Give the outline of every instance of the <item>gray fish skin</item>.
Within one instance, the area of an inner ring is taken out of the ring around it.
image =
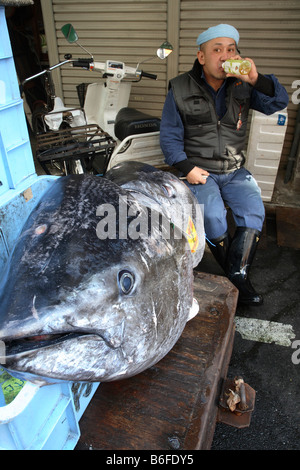
[[[129,377],[139,373],[155,364],[167,354],[179,338],[185,326],[193,300],[193,270],[194,260],[187,239],[176,237],[176,226],[171,224],[171,236],[166,238],[162,233],[136,239],[100,239],[96,231],[100,218],[97,214],[97,207],[107,203],[118,209],[120,198],[130,207],[149,216],[149,211],[133,191],[129,190],[110,180],[109,173],[107,179],[89,175],[72,175],[58,179],[44,196],[27,221],[15,247],[6,277],[2,281],[0,292],[0,338],[6,345],[6,368],[17,375],[40,384],[62,381],[111,381]],[[204,231],[197,233],[204,247]],[[128,181],[136,179],[129,172]],[[127,218],[127,225],[133,219]]]
[[[144,163],[133,161],[121,163],[113,167],[106,175],[106,177],[123,188],[127,190],[140,202],[163,213],[169,219],[181,230],[183,236],[188,237],[187,230],[190,217],[193,222],[198,238],[198,245],[193,254],[192,259],[193,267],[196,267],[202,259],[205,247],[205,240],[203,216],[203,210],[192,193],[186,185],[174,175],[168,172],[160,170]]]

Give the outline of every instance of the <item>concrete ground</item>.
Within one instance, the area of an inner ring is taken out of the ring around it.
[[[229,379],[241,374],[244,379],[256,392],[255,408],[252,414],[249,428],[238,429],[221,423],[217,424],[211,450],[295,450],[300,448],[300,319],[299,313],[300,289],[300,250],[278,245],[275,216],[266,218],[266,229],[259,248],[256,253],[255,260],[251,270],[251,280],[256,289],[264,295],[264,304],[260,307],[238,307],[236,312],[237,326],[233,351],[228,372]],[[208,250],[206,250],[202,263],[202,271],[214,274],[224,275]],[[258,320],[263,320],[271,322],[264,331],[265,324]],[[295,234],[295,237],[299,237],[299,232]],[[254,325],[258,330],[253,331]]]

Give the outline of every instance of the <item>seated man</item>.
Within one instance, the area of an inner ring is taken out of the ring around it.
[[[249,279],[249,273],[263,225],[265,213],[259,187],[249,171],[244,168],[245,157],[243,152],[246,136],[248,112],[250,108],[269,115],[286,107],[288,103],[288,95],[285,89],[273,75],[264,76],[258,72],[252,59],[248,59],[251,63],[251,71],[246,75],[231,75],[224,72],[222,65],[228,58],[241,59],[238,49],[239,33],[233,26],[221,24],[210,28],[199,35],[197,42],[199,49],[192,70],[171,80],[162,115],[160,132],[161,146],[167,164],[176,168],[186,177],[186,183],[195,195],[200,204],[204,204],[204,225],[210,249],[230,280],[239,290],[239,303],[251,305],[261,305],[263,300],[261,295],[255,291]],[[236,227],[236,231],[232,240],[228,234],[225,204],[231,208]]]

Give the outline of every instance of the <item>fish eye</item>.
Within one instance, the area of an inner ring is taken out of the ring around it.
[[[126,270],[123,270],[119,272],[118,276],[118,280],[120,288],[123,294],[128,295],[132,290],[134,286],[135,281],[135,277],[134,276],[130,271]]]

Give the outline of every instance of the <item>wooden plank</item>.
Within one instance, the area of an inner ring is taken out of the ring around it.
[[[238,295],[235,287],[224,277],[200,273],[196,273],[194,285],[194,295],[200,304],[200,311],[196,317],[189,321],[181,337],[170,353],[157,364],[139,375],[125,380],[101,384],[88,407],[80,422],[81,436],[76,449],[89,448],[107,450],[150,450],[206,449],[210,448],[215,426],[217,409],[217,401],[222,383],[226,373],[231,354],[234,334],[234,317]]]

